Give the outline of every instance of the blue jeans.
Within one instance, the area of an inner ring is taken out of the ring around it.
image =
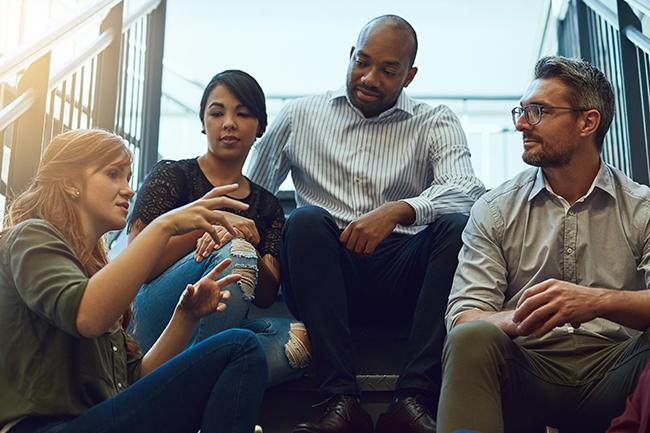
[[[195,433],[200,429],[202,433],[228,432],[247,433],[253,432],[263,396],[267,373],[265,355],[255,334],[250,331],[235,329],[218,334],[183,352],[136,382],[114,397],[93,407],[78,417],[29,417],[11,429],[10,433],[161,433]]]
[[[189,344],[190,346],[224,330],[235,328],[249,329],[257,334],[266,355],[268,368],[268,386],[301,377],[307,369],[294,367],[289,362],[285,347],[289,339],[292,320],[288,318],[272,317],[251,320],[247,319],[255,286],[257,282],[257,259],[255,253],[241,253],[239,249],[232,251],[233,243],[242,240],[233,240],[200,262],[196,262],[193,252],[180,259],[150,283],[143,285],[134,301],[134,319],[131,331],[144,353],[152,346],[161,334],[171,317],[181,294],[187,284],[196,282],[226,258],[232,258],[232,263],[218,278],[222,277],[237,269],[248,271],[249,276],[224,288],[231,292],[231,297],[226,301],[227,309],[223,312],[209,315],[200,320]]]

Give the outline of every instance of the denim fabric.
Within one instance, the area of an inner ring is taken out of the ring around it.
[[[180,259],[150,283],[143,285],[134,301],[134,319],[131,331],[144,353],[150,348],[161,334],[171,317],[181,294],[187,284],[196,282],[226,258],[232,258],[232,263],[219,277],[225,276],[237,267],[257,270],[257,257],[238,254],[231,254],[232,240],[199,263],[195,261],[193,252]],[[200,320],[189,344],[190,346],[224,330],[235,328],[245,328],[257,333],[267,358],[268,372],[268,386],[301,377],[305,370],[291,367],[285,353],[285,345],[289,339],[291,319],[276,317],[261,318],[252,320],[247,319],[251,303],[240,287],[241,281],[224,287],[231,292],[231,297],[226,301],[227,309],[223,312],[209,315]]]
[[[69,417],[27,418],[11,429],[10,433],[156,433],[195,433],[200,429],[202,433],[235,432],[252,432],[261,406],[266,378],[265,356],[257,338],[250,330],[229,330],[206,340],[183,352],[124,390],[112,399],[100,403],[74,419]]]

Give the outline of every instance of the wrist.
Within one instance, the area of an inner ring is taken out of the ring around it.
[[[406,202],[402,201],[396,201],[387,203],[389,207],[392,220],[395,224],[399,224],[405,226],[411,226],[415,221],[416,216],[414,208]]]
[[[179,303],[175,308],[171,321],[179,322],[185,325],[189,326],[193,328],[198,323],[198,319],[186,309]]]

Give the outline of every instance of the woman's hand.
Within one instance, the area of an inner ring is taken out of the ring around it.
[[[226,308],[226,304],[220,301],[227,300],[230,296],[230,292],[220,290],[224,287],[239,280],[241,276],[237,274],[230,274],[220,279],[216,280],[219,274],[225,270],[231,263],[231,259],[225,259],[195,284],[188,284],[181,296],[177,305],[177,310],[185,313],[193,319],[197,320],[211,313],[224,311]]]
[[[217,226],[215,227],[219,240],[217,243],[208,232],[204,233],[197,241],[197,246],[194,257],[197,262],[201,262],[205,258],[209,256],[213,250],[221,248],[235,237],[244,237],[242,233],[235,227],[235,235],[229,232],[222,226]]]
[[[249,205],[225,196],[224,195],[234,191],[238,188],[237,184],[215,187],[200,199],[179,208],[173,210],[162,215],[155,220],[163,224],[169,231],[172,236],[179,235],[195,230],[202,230],[210,234],[210,235],[217,243],[219,239],[215,226],[220,225],[234,235],[236,234],[235,229],[230,222],[233,214],[226,212],[215,210],[224,207],[240,210],[247,210]]]
[[[224,212],[224,216],[228,222],[232,227],[236,229],[240,232],[240,236],[246,240],[253,245],[259,244],[260,240],[260,236],[255,223],[253,220],[236,214],[228,212]]]

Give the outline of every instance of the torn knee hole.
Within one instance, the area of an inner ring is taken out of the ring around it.
[[[246,300],[250,300],[254,299],[254,290],[256,286],[257,280],[257,268],[250,268],[237,266],[233,268],[232,273],[235,274],[240,275],[240,279],[237,283],[239,287],[242,291],[242,295]]]
[[[256,263],[247,265],[242,263],[238,263],[236,259],[238,258],[251,259],[257,259],[257,253],[254,247],[249,242],[242,238],[234,238],[232,240],[230,252],[234,262],[232,273],[240,275],[241,279],[238,281],[238,285],[242,292],[243,299],[250,300],[254,299],[254,290],[257,284],[258,270]]]
[[[257,258],[257,254],[254,246],[244,239],[242,238],[234,238],[231,242],[231,254],[234,256],[250,258]]]
[[[293,368],[304,368],[309,365],[311,356],[309,339],[304,324],[298,322],[290,324],[289,339],[285,346],[285,352],[290,365]]]

